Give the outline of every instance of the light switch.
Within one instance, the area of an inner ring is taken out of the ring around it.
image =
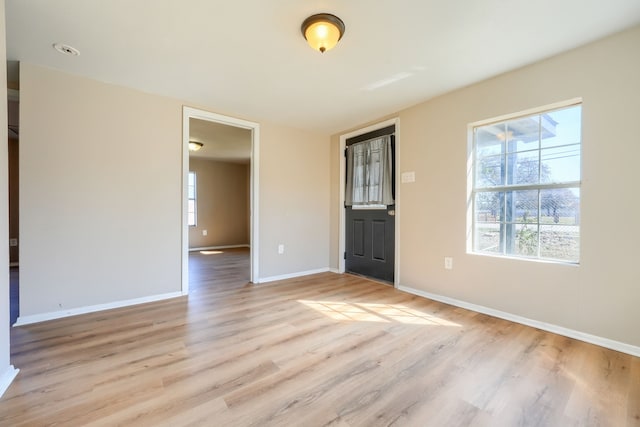
[[[207,236],[208,232],[206,229],[204,230],[202,230],[202,234],[203,236]]]
[[[404,183],[411,183],[415,182],[415,173],[414,171],[410,171],[408,172],[403,172],[401,176],[401,182]]]

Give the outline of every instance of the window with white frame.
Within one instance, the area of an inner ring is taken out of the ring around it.
[[[580,258],[580,198],[581,176],[581,104],[572,104],[560,108],[512,118],[507,120],[473,126],[472,159],[472,186],[471,197],[472,217],[471,248],[474,253],[578,263]]]
[[[189,226],[196,226],[196,176],[195,172],[189,171],[188,174],[188,202],[187,217]]]

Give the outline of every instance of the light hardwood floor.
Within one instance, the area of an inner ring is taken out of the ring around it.
[[[640,425],[640,359],[564,337],[406,294],[389,287],[357,277],[329,273],[261,285],[249,285],[247,251],[234,250],[218,253],[193,255],[190,264],[192,287],[189,297],[19,327],[12,329],[12,363],[22,370],[0,402],[0,425],[184,426],[189,425],[220,426],[620,426]]]

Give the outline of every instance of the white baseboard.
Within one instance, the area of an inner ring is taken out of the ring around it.
[[[13,365],[9,365],[5,371],[0,378],[0,398],[3,395],[17,375],[20,369],[15,369]]]
[[[322,273],[330,271],[328,267],[319,269],[293,273],[283,275],[267,277],[265,278],[260,278],[257,283],[265,283],[282,280],[300,277],[305,276]]]
[[[329,271],[333,273],[340,274],[341,274],[340,270],[336,268],[330,268]]]
[[[13,326],[15,327],[52,320],[67,317],[117,308],[152,302],[184,296],[180,291],[163,294],[109,303],[76,308],[26,316],[19,316],[16,322]]]
[[[206,250],[220,250],[224,249],[245,248],[250,248],[250,244],[241,244],[237,245],[231,245],[215,246],[199,247],[193,248],[189,248],[189,252],[201,251]]]
[[[567,328],[535,320],[490,308],[443,296],[404,286],[400,286],[396,289],[429,299],[441,302],[473,311],[543,330],[596,345],[614,350],[635,356],[640,358],[640,347],[609,339],[593,335]]]

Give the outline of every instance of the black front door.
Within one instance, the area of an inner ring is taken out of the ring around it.
[[[385,208],[367,209],[354,209],[350,206],[345,206],[345,271],[362,275],[392,283],[394,282],[395,247],[395,205],[389,205]],[[395,176],[395,125],[347,139],[347,146],[385,135],[391,135],[392,165],[393,165],[392,178]],[[392,179],[392,187],[394,194],[395,179]]]
[[[355,209],[346,206],[346,255],[345,268],[347,272],[359,274],[393,283],[394,277],[395,229],[394,225],[395,205],[391,205],[384,209]]]

